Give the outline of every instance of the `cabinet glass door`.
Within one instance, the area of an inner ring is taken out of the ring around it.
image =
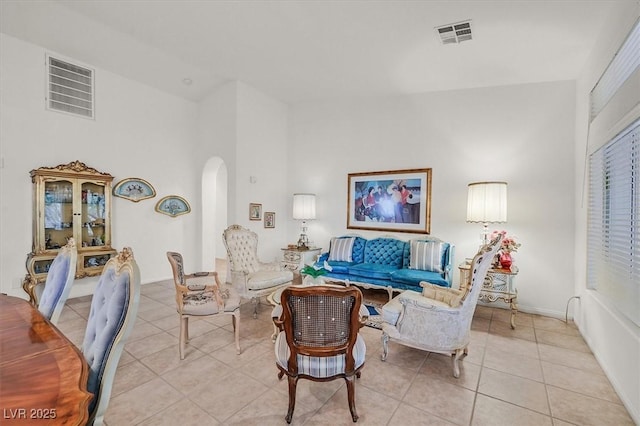
[[[81,205],[82,247],[100,247],[105,245],[105,223],[107,215],[105,209],[105,186],[92,182],[83,182],[81,188]]]
[[[44,224],[45,249],[58,249],[66,244],[68,239],[73,237],[73,187],[72,182],[64,180],[53,181],[45,182]]]

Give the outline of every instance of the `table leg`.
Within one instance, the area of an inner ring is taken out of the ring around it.
[[[512,329],[515,329],[515,323],[517,312],[517,298],[513,298],[510,303],[511,313],[511,319],[510,323]]]

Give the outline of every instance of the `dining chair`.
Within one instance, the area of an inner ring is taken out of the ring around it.
[[[359,378],[365,362],[366,348],[365,341],[358,331],[367,321],[361,317],[362,293],[357,287],[347,287],[327,285],[318,286],[288,287],[283,290],[281,298],[281,310],[273,309],[281,314],[271,317],[279,330],[275,343],[276,366],[279,370],[278,378],[282,379],[286,375],[288,379],[289,397],[288,411],[285,420],[290,424],[295,407],[297,382],[300,378],[316,381],[328,381],[342,378],[346,381],[349,407],[353,423],[359,420],[355,404],[355,378]]]
[[[58,321],[71,289],[75,278],[77,259],[77,250],[74,238],[69,238],[66,245],[61,248],[49,268],[46,280],[38,301],[38,310],[55,325]]]
[[[133,328],[137,313],[140,297],[140,273],[131,248],[125,247],[122,251],[108,261],[105,265],[93,295],[84,340],[82,346],[82,352],[89,366],[89,377],[86,389],[94,395],[89,407],[89,425],[102,425],[111,394],[115,374],[125,343]]]
[[[237,354],[241,353],[239,341],[240,315],[240,298],[234,288],[223,288],[219,281],[217,272],[201,272],[189,274],[184,274],[184,266],[182,254],[175,252],[167,252],[166,254],[172,269],[176,293],[176,299],[177,311],[180,318],[179,352],[181,361],[185,356],[185,346],[189,339],[189,318],[227,314],[231,316],[234,333]]]

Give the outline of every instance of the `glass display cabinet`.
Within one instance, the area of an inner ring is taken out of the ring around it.
[[[26,265],[27,273],[23,286],[32,303],[36,302],[35,288],[41,283],[45,282],[49,268],[59,250],[72,236],[75,240],[78,252],[76,278],[100,275],[104,264],[117,252],[111,246],[111,188],[113,176],[96,170],[79,161],[53,167],[41,167],[30,172],[33,185],[33,231],[32,252],[28,254]]]

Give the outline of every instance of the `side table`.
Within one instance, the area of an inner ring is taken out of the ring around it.
[[[512,265],[510,269],[493,268],[489,269],[486,276],[479,296],[479,300],[487,303],[491,303],[496,301],[501,300],[510,305],[511,312],[510,323],[512,329],[515,329],[515,321],[517,313],[517,289],[515,286],[515,278],[519,271],[517,267]],[[463,288],[470,285],[470,264],[463,263],[459,265],[460,277],[460,287]]]
[[[300,280],[300,270],[306,265],[313,265],[316,261],[317,257],[321,254],[321,248],[316,248],[300,249],[296,247],[291,248],[282,248],[283,254],[283,259],[281,264],[284,269],[291,270],[294,274],[296,281]]]

